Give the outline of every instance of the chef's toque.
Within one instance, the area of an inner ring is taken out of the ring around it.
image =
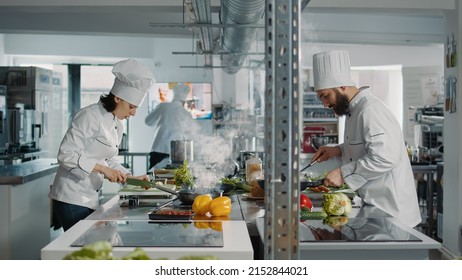
[[[183,83],[178,83],[173,89],[174,95],[173,100],[179,100],[185,102],[190,91],[191,90],[189,86]]]
[[[355,86],[355,84],[352,80],[350,70],[350,62],[348,52],[344,50],[334,50],[314,54],[313,59],[313,68],[314,86],[314,90],[316,91],[324,89],[335,88],[343,86]]]
[[[143,65],[134,59],[130,58],[119,62],[114,65],[112,72],[115,76],[114,84],[111,90],[111,93],[135,106],[139,107],[142,103],[149,89],[155,82],[155,77],[151,71]]]

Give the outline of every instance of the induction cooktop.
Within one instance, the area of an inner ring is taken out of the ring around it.
[[[359,218],[337,217],[331,217],[324,220],[308,220],[300,223],[300,242],[317,242],[321,241],[326,242],[399,242],[423,242],[419,238],[395,224],[389,218]]]
[[[99,241],[109,241],[113,247],[223,247],[223,235],[221,231],[214,230],[213,228],[201,228],[192,222],[163,222],[141,221],[98,221],[76,240],[70,245],[73,247],[79,247]]]

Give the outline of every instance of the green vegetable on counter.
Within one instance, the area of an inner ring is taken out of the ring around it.
[[[322,206],[324,211],[329,215],[338,216],[343,215],[347,215],[351,212],[352,208],[351,200],[345,194],[341,193],[325,193],[327,194],[323,194],[323,202]]]
[[[194,183],[194,178],[190,171],[188,169],[188,162],[185,160],[180,168],[176,169],[174,176],[175,184],[177,186],[192,188]]]
[[[72,252],[64,257],[64,260],[112,260],[116,259],[112,253],[112,246],[109,242],[105,241],[97,242],[83,246],[80,250]]]
[[[300,220],[323,220],[328,217],[327,213],[323,211],[306,211],[302,210],[301,212],[300,210]]]
[[[84,246],[79,250],[71,253],[67,255],[62,259],[66,260],[119,260],[113,256],[111,243],[107,241],[99,241]],[[120,260],[152,260],[147,254],[142,248],[135,248],[134,250],[121,258]],[[178,259],[181,260],[217,260],[218,258],[214,256],[207,255],[203,256],[198,256],[193,255],[189,256],[185,256]],[[158,258],[164,260],[169,260],[166,258]]]
[[[250,185],[244,182],[243,182],[237,186],[239,188],[247,192],[250,192],[252,188]]]
[[[224,184],[226,184],[231,185],[235,187],[242,183],[244,181],[240,178],[235,177],[233,178],[229,178],[225,177],[221,179],[221,183]]]
[[[218,258],[217,257],[208,255],[204,256],[197,256],[194,255],[190,256],[185,256],[177,259],[180,260],[218,260]]]

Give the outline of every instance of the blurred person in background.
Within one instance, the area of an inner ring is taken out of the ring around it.
[[[160,167],[166,167],[170,154],[170,142],[173,140],[191,140],[197,128],[190,112],[186,110],[185,105],[189,94],[191,90],[189,86],[183,83],[178,83],[173,89],[173,98],[171,102],[160,103],[145,119],[145,124],[149,126],[153,127],[153,132],[154,138],[150,154],[150,162],[149,169],[157,165]]]
[[[151,107],[150,109],[151,111],[155,109],[156,108],[158,104],[163,103],[168,101],[168,95],[169,89],[163,86],[159,86],[158,91],[157,97],[154,98],[151,103]]]
[[[80,220],[84,219],[99,207],[99,192],[105,179],[111,182],[124,183],[127,177],[133,177],[128,170],[121,165],[118,160],[118,147],[121,141],[124,129],[122,121],[136,114],[136,110],[142,103],[149,89],[155,81],[154,75],[143,65],[133,59],[128,59],[115,64],[112,71],[115,76],[114,84],[109,94],[101,96],[99,102],[81,109],[75,116],[61,143],[57,157],[59,165],[49,196],[53,201],[54,223],[58,223],[66,231]],[[143,180],[148,180],[146,175],[134,177]],[[55,229],[60,227],[53,225]]]

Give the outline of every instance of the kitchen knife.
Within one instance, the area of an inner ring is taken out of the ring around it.
[[[314,165],[318,163],[317,159],[323,154],[320,154],[316,159],[312,160],[309,164],[299,171],[300,172],[301,172]]]
[[[318,163],[318,161],[316,160],[314,161],[313,161],[302,169],[299,171],[301,172],[314,165]]]
[[[148,181],[132,178],[127,178],[126,183],[132,185],[145,187],[156,188],[162,191],[164,191],[171,194],[177,195],[179,194],[175,191],[166,187],[161,185],[157,185],[156,183]]]

